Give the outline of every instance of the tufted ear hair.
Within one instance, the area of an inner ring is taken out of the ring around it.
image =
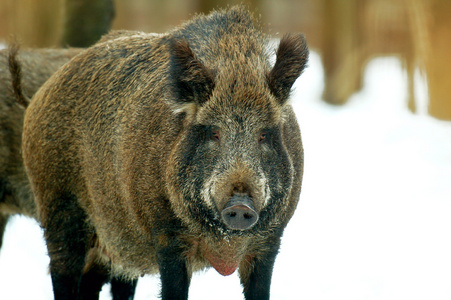
[[[186,40],[182,40],[178,41],[172,41],[170,46],[171,50],[170,67],[170,74],[177,100],[183,103],[193,103],[201,105],[208,100],[214,87],[214,72],[205,67],[205,66],[194,54]]]
[[[281,40],[277,51],[275,64],[272,70],[267,74],[267,80],[270,90],[282,106],[287,101],[293,84],[303,71],[305,69],[308,59],[309,52],[305,38],[302,34],[286,34]]]

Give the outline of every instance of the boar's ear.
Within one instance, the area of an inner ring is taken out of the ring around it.
[[[301,34],[286,34],[281,40],[277,51],[275,64],[272,70],[268,73],[267,78],[269,88],[280,104],[284,104],[289,96],[291,88],[295,81],[303,71],[308,60],[309,51],[304,36]]]
[[[214,75],[212,71],[206,68],[202,62],[195,56],[186,40],[174,41],[171,44],[171,53],[170,74],[178,101],[185,102],[194,102],[200,105],[207,101],[211,94],[214,87]]]

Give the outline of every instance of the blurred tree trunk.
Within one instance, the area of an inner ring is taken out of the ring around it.
[[[65,0],[65,20],[63,37],[61,42],[63,46],[80,47],[87,47],[93,44],[99,40],[101,36],[108,32],[111,28],[112,22],[115,16],[115,12],[113,0]]]
[[[362,82],[362,66],[358,49],[360,49],[359,41],[358,6],[358,0],[324,0],[323,13],[323,30],[324,34],[321,49],[325,75],[325,86],[323,95],[323,99],[330,104],[345,104],[350,96],[361,88]]]
[[[429,98],[429,113],[434,117],[445,120],[451,120],[451,52],[451,1],[447,0],[436,0],[431,2],[430,11],[432,18],[428,27],[428,33],[430,42],[429,53],[426,66],[428,80]]]
[[[62,19],[60,14],[61,8],[61,0],[47,0],[43,1],[29,0],[0,0],[0,26],[2,26],[0,39],[7,41],[12,37],[16,37],[20,44],[27,47],[54,47],[58,45],[61,35],[61,29]]]

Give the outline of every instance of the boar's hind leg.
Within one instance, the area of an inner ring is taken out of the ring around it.
[[[0,249],[2,246],[4,233],[6,228],[6,225],[8,221],[9,216],[7,215],[5,215],[0,212]]]
[[[137,284],[137,279],[129,281],[127,281],[121,278],[117,278],[113,277],[111,280],[111,291],[113,298],[113,300],[133,300],[134,298],[135,293]]]
[[[103,285],[109,281],[110,277],[110,268],[100,265],[95,265],[90,268],[88,272],[82,275],[79,291],[80,296],[78,297],[82,300],[95,300],[99,299],[99,295]],[[120,277],[112,277],[110,281],[111,285],[111,292],[113,300],[133,300],[137,284],[137,280],[127,280]]]
[[[102,287],[108,280],[109,276],[109,268],[99,265],[95,265],[90,268],[81,278],[79,290],[79,298],[83,300],[95,300],[99,299],[99,294]]]
[[[248,261],[239,269],[241,282],[243,286],[245,298],[247,300],[269,300],[270,296],[270,288],[273,268],[280,244],[280,237],[275,241],[269,241],[265,244],[269,247],[264,253],[250,259],[250,265]]]
[[[6,225],[8,221],[9,216],[5,214],[3,214],[0,210],[0,248],[1,248],[3,241],[3,237],[5,229],[6,229]],[[4,180],[0,178],[0,204],[4,201],[6,186],[5,180]]]
[[[93,235],[86,221],[87,217],[82,208],[78,205],[76,197],[72,195],[66,195],[50,202],[46,208],[47,216],[41,220],[47,244],[48,251],[50,258],[50,268],[55,300],[70,299],[78,299],[79,291],[79,287],[86,259],[86,255],[90,245],[90,241]]]
[[[188,274],[187,263],[182,250],[175,240],[171,238],[172,241],[167,245],[163,247],[158,246],[157,252],[157,256],[159,267],[161,283],[162,287],[161,292],[161,296],[162,300],[184,300],[188,299],[188,292],[190,281],[190,274]]]

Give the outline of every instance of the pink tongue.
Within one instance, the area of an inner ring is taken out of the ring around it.
[[[235,261],[225,261],[215,256],[209,254],[206,257],[210,263],[214,268],[217,272],[224,276],[227,276],[233,274],[238,267],[239,262]]]

